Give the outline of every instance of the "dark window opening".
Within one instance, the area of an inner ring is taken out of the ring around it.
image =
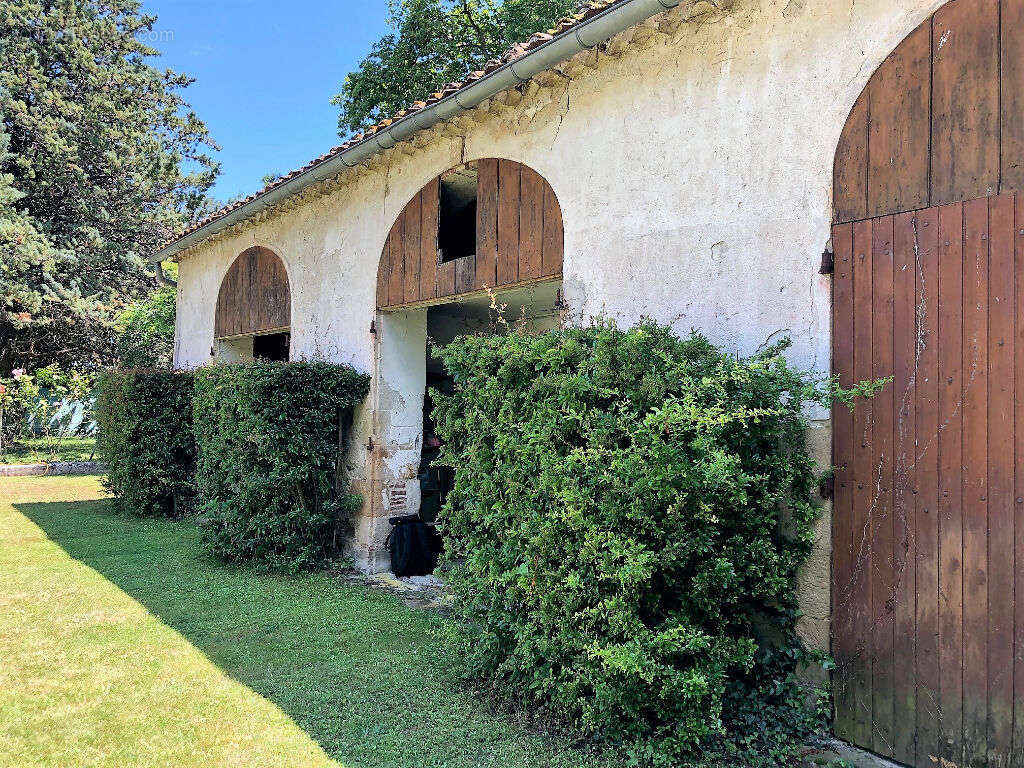
[[[253,358],[281,362],[287,362],[289,358],[290,334],[286,332],[253,336]]]
[[[478,173],[474,167],[464,167],[446,174],[440,181],[438,242],[439,258],[441,264],[460,258],[474,255],[476,248],[477,190]]]

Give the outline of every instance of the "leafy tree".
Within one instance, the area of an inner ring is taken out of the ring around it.
[[[127,368],[170,368],[173,361],[173,348],[175,324],[175,307],[176,293],[173,287],[162,286],[143,301],[131,307],[121,314],[116,323],[117,332],[116,351],[120,366]]]
[[[463,80],[471,71],[481,69],[488,60],[499,57],[512,46],[529,38],[533,33],[549,28],[559,19],[574,10],[578,0],[389,0],[391,32],[376,42],[371,52],[347,78],[332,103],[340,107],[339,134],[343,137],[360,131],[392,115],[450,82]]]
[[[187,76],[153,67],[150,59],[159,53],[142,41],[157,19],[141,13],[138,0],[8,0],[0,5],[0,130],[6,137],[0,160],[4,204],[0,204],[0,232],[29,228],[17,250],[4,250],[0,279],[0,369],[17,365],[37,366],[57,361],[70,366],[94,366],[107,361],[112,348],[111,318],[155,288],[154,274],[144,257],[180,229],[202,203],[218,169],[206,151],[215,147],[202,123],[184,102],[180,91],[192,82]]]

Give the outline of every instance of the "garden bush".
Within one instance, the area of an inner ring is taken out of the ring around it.
[[[76,371],[66,372],[58,366],[48,366],[29,373],[22,369],[14,369],[9,378],[0,377],[0,460],[19,443],[33,439],[40,440],[47,456],[55,459],[68,439],[94,435],[96,430],[94,389],[96,385],[96,373]]]
[[[207,541],[217,555],[231,562],[250,562],[270,569],[296,571],[319,566],[338,555],[350,528],[350,518],[361,502],[343,486],[339,469],[341,424],[368,392],[369,378],[348,366],[316,362],[255,362],[202,368],[196,372],[194,419],[198,450],[197,481],[200,517]]]
[[[626,331],[602,321],[591,326],[533,335],[514,330],[503,336],[465,336],[438,351],[456,384],[452,395],[433,392],[438,429],[446,444],[441,459],[455,470],[455,486],[442,511],[447,571],[461,619],[455,630],[471,675],[485,678],[526,705],[566,717],[586,733],[624,746],[640,765],[793,765],[797,753],[822,725],[819,703],[800,683],[800,666],[815,659],[797,637],[796,573],[811,549],[817,476],[805,446],[805,405],[854,396],[787,366],[782,343],[746,360],[722,353],[699,334],[684,340],[650,322]]]
[[[0,377],[0,457],[13,446],[18,439],[27,436],[28,418],[32,402],[39,399],[40,394],[33,377],[27,375],[23,369],[15,369],[9,378]]]
[[[124,510],[142,516],[176,517],[190,508],[194,490],[195,444],[192,426],[193,377],[192,373],[155,370],[106,371],[99,377],[96,416],[98,426],[97,453],[107,468],[104,484]]]

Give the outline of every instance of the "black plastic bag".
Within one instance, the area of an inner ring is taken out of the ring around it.
[[[389,522],[394,526],[388,537],[386,544],[390,550],[391,569],[395,575],[400,577],[431,575],[436,567],[441,547],[440,537],[434,527],[423,522],[418,515],[391,518]]]

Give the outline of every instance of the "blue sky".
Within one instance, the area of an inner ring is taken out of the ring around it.
[[[143,0],[143,11],[159,16],[150,44],[164,53],[153,64],[189,74],[198,80],[184,92],[220,146],[221,175],[210,194],[223,199],[257,190],[265,173],[283,173],[302,165],[337,143],[337,109],[328,102],[338,92],[345,77],[369,51],[373,42],[386,32],[387,0],[164,0]]]

